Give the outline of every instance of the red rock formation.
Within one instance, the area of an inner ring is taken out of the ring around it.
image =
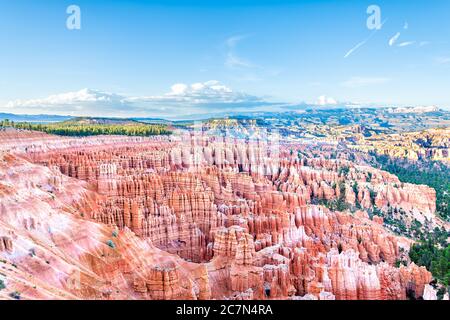
[[[13,252],[13,243],[11,238],[9,237],[4,236],[0,237],[0,252],[2,251]]]
[[[375,201],[380,208],[390,206],[410,210],[427,217],[433,217],[435,194],[427,187],[401,184],[396,177],[372,168],[362,168],[344,160],[328,160],[320,157],[299,159],[289,155],[289,148],[282,147],[276,158],[264,144],[200,136],[179,141],[170,140],[166,137],[144,138],[119,137],[55,138],[40,135],[37,139],[27,136],[17,145],[5,141],[1,149],[9,151],[0,158],[0,255],[19,266],[18,279],[32,275],[39,290],[31,291],[28,298],[58,297],[73,298],[209,299],[214,298],[251,299],[292,298],[303,296],[309,299],[406,299],[408,295],[422,296],[426,284],[432,280],[429,272],[412,264],[407,267],[394,267],[404,241],[386,230],[380,217],[370,219],[365,209],[373,207],[370,190],[377,190]],[[320,200],[331,201],[341,199],[351,205],[360,204],[360,210],[353,213],[332,211],[316,203]],[[349,167],[347,177],[340,170],[344,167]],[[367,170],[372,174],[371,182],[367,181]]]

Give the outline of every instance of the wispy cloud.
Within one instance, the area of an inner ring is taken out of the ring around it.
[[[395,45],[398,41],[401,35],[401,32],[397,32],[395,35],[390,38],[388,43],[391,47]],[[400,47],[407,47],[413,45],[417,43],[417,41],[404,41],[399,43],[395,46]],[[421,41],[418,43],[419,47],[422,47],[431,43],[427,41]],[[408,22],[405,22],[403,26],[403,30],[407,30],[409,29],[409,25]]]
[[[238,56],[234,53],[232,52],[228,52],[227,55],[225,63],[226,66],[232,68],[251,68],[255,66],[250,62]]]
[[[225,40],[225,44],[227,52],[226,53],[225,65],[230,68],[253,68],[257,66],[248,60],[239,56],[236,51],[236,48],[239,42],[249,37],[250,35],[247,34],[243,35],[236,35],[229,38]]]
[[[367,86],[384,84],[390,81],[390,79],[383,77],[353,77],[341,83],[342,87],[353,88],[358,88]]]
[[[406,47],[412,45],[416,43],[416,41],[404,41],[406,42],[402,42],[397,45],[399,47]]]
[[[347,58],[348,57],[358,49],[368,42],[369,41],[371,37],[369,37],[363,41],[359,43],[347,52],[344,56],[344,58]]]
[[[371,33],[366,39],[362,41],[357,44],[347,52],[344,56],[344,58],[347,58],[360,48],[366,44],[376,33],[380,30],[387,20],[387,19],[381,23],[381,27],[374,30]]]
[[[400,32],[397,32],[394,36],[390,38],[389,42],[389,46],[393,46],[396,42],[400,36],[401,35]]]
[[[240,41],[249,37],[251,35],[247,34],[242,34],[244,35],[237,35],[229,37],[225,42],[228,47],[230,48],[234,48]]]
[[[239,44],[252,36],[251,34],[243,34],[241,35],[236,35],[228,38],[224,41],[225,55],[224,65],[229,73],[229,78],[241,82],[252,82],[265,80],[265,79],[279,76],[282,71],[279,67],[273,66],[259,65],[246,57],[244,58],[238,51]]]

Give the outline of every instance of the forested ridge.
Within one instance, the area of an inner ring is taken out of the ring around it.
[[[104,135],[116,135],[139,136],[166,135],[171,134],[171,132],[167,125],[161,124],[150,124],[134,121],[116,121],[110,120],[97,121],[93,119],[78,119],[61,122],[42,124],[44,123],[38,123],[20,122],[16,123],[8,120],[2,120],[0,123],[0,127],[10,127],[18,129],[39,131],[62,136],[81,136]]]
[[[382,169],[396,175],[401,182],[427,185],[436,190],[436,213],[445,220],[450,221],[450,176],[447,165],[436,161],[427,161],[411,162],[406,160],[394,159],[384,155],[371,154],[374,155],[377,163]],[[425,233],[419,232],[418,242],[412,246],[409,252],[409,256],[411,260],[418,265],[426,267],[433,275],[440,285],[438,287],[438,298],[441,299],[445,292],[450,292],[449,288],[450,284],[450,245],[448,241],[449,233],[442,229],[436,228],[431,232]]]

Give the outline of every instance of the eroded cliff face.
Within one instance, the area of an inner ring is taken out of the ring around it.
[[[437,129],[430,129],[418,132],[411,132],[396,134],[383,134],[374,136],[367,139],[362,139],[356,144],[355,148],[366,151],[373,151],[380,155],[387,155],[393,158],[406,159],[413,161],[422,160],[428,160],[441,161],[446,163],[450,162],[450,128],[439,128]]]
[[[3,152],[0,158],[0,263],[7,280],[7,288],[0,293],[5,299],[12,290],[20,292],[22,298],[103,299],[271,299],[277,298],[352,299],[403,299],[422,296],[432,276],[425,268],[411,264],[396,269],[395,262],[409,248],[411,241],[397,236],[384,228],[382,218],[375,216],[371,219],[365,209],[373,207],[394,207],[431,223],[440,224],[434,217],[435,191],[427,187],[400,183],[394,175],[368,167],[358,166],[349,161],[301,157],[291,150],[302,146],[283,145],[275,151],[262,143],[218,139],[204,136],[173,138],[162,137],[148,138],[113,137],[72,138],[3,136]],[[320,200],[337,200],[359,206],[355,212],[331,210],[316,203]]]

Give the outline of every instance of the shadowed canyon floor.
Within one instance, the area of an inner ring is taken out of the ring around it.
[[[155,136],[151,138],[112,136],[65,138],[35,132],[7,130],[0,133],[0,277],[5,287],[0,293],[0,298],[47,299],[364,299],[396,299],[421,298],[430,290],[431,272],[408,261],[407,254],[413,240],[395,234],[383,224],[383,218],[371,213],[375,207],[386,211],[393,207],[406,224],[416,220],[434,227],[450,227],[436,216],[436,192],[427,186],[402,183],[394,175],[345,158],[330,159],[319,155],[336,152],[335,145],[282,143],[275,148],[268,143],[189,134],[172,137]],[[334,201],[345,203],[343,210],[333,210],[323,204]],[[395,266],[398,260],[405,260],[407,265]]]

